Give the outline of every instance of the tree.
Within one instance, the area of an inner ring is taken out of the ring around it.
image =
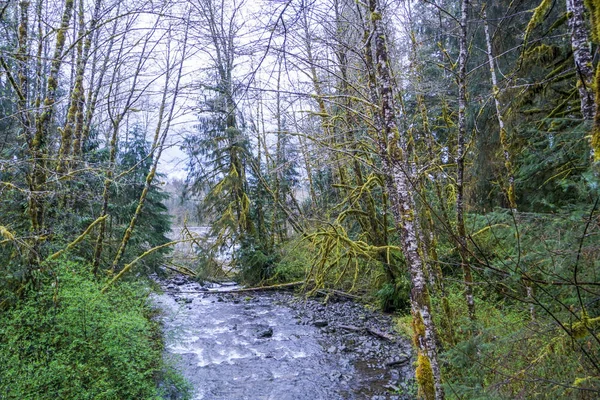
[[[425,279],[423,258],[419,252],[419,227],[415,224],[416,214],[413,190],[414,178],[408,157],[408,139],[400,132],[396,123],[396,111],[393,80],[390,68],[390,62],[386,42],[386,34],[381,25],[382,17],[381,9],[377,0],[370,0],[368,9],[371,31],[373,35],[373,45],[376,82],[372,82],[372,86],[377,88],[377,97],[379,101],[380,114],[378,119],[380,132],[377,139],[384,172],[387,176],[387,187],[392,199],[392,207],[400,235],[403,253],[410,271],[411,279],[411,304],[413,319],[414,343],[418,350],[416,375],[420,396],[429,399],[444,399],[444,392],[442,386],[440,365],[437,356],[436,332],[431,311],[431,306]]]

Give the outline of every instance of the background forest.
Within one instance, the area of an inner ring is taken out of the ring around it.
[[[598,398],[600,390],[600,213],[597,208],[600,197],[600,0],[527,0],[505,1],[264,0],[252,3],[241,0],[97,0],[31,1],[11,0],[0,3],[0,365],[0,398],[156,398],[186,391],[184,383],[161,360],[160,329],[150,316],[148,275],[164,265],[179,269],[170,255],[172,218],[185,239],[197,245],[198,259],[184,267],[203,278],[233,271],[247,284],[303,281],[306,292],[349,292],[398,315],[398,328],[413,339],[419,398],[430,399]],[[191,220],[208,227],[208,239],[200,242],[186,233]],[[162,159],[183,158],[186,168],[173,171]],[[186,179],[169,184],[170,201],[163,182],[185,172]],[[231,255],[223,270],[222,254]]]

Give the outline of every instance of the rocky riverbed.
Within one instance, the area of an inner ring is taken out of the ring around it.
[[[287,291],[231,292],[239,287],[233,283],[202,285],[181,276],[162,283],[165,293],[155,297],[155,303],[160,307],[167,341],[167,355],[194,387],[194,399],[272,399],[276,400],[331,399],[413,399],[414,391],[410,344],[394,332],[390,317],[343,298],[330,298],[325,305],[324,298],[305,299]]]

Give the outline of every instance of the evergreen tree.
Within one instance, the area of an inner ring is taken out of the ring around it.
[[[147,175],[152,165],[152,157],[150,157],[151,144],[146,140],[146,131],[137,123],[128,132],[124,142],[120,149],[117,160],[119,167],[117,174],[125,173],[123,180],[112,187],[111,202],[109,206],[109,213],[112,219],[111,245],[107,255],[112,260],[118,243],[136,210],[140,194],[144,187]],[[162,182],[154,181],[147,195],[146,202],[137,222],[137,233],[131,239],[124,256],[126,262],[130,261],[141,253],[151,248],[170,242],[168,236],[171,230],[171,218],[165,205],[169,195],[161,189]],[[145,258],[142,263],[149,268],[154,269],[158,267],[162,256],[168,253],[173,249],[166,247]],[[157,178],[165,178],[160,173]]]

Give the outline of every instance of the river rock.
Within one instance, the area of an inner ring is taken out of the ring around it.
[[[409,356],[405,354],[400,354],[399,356],[388,361],[386,364],[387,367],[393,367],[397,366],[402,365],[410,361],[410,356]]]
[[[260,338],[271,338],[273,335],[273,330],[270,326],[269,328],[265,330],[258,333],[257,337]]]
[[[181,286],[187,283],[187,279],[183,277],[178,277],[172,280],[175,285]]]

